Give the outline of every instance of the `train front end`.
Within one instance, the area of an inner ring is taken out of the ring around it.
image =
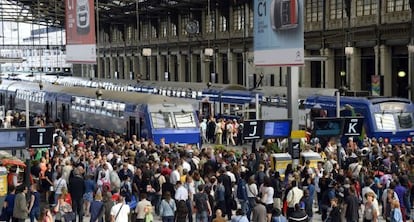
[[[174,143],[175,144],[192,144],[198,146],[200,145],[200,135],[199,122],[197,118],[195,110],[191,104],[148,104],[148,116],[150,124],[150,129],[151,137],[156,144],[160,144],[160,141],[164,141],[168,144]]]

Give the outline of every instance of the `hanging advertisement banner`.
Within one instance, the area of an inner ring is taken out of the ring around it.
[[[372,96],[380,96],[381,90],[381,79],[379,75],[372,75],[371,78],[371,90]]]
[[[65,0],[66,28],[66,62],[70,63],[83,64],[96,64],[96,46],[95,29],[95,25],[94,0]]]
[[[254,63],[258,66],[302,66],[304,63],[304,33],[303,10],[303,0],[254,0]]]

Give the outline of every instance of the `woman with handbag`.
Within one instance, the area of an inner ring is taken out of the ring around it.
[[[173,222],[174,220],[174,214],[177,209],[176,206],[175,201],[171,199],[171,194],[170,192],[166,192],[165,195],[165,199],[162,200],[160,206],[160,216],[162,217],[162,221],[165,222]]]
[[[60,195],[57,202],[56,206],[54,207],[55,217],[55,222],[62,222],[64,219],[64,222],[68,222],[73,221],[76,219],[76,216],[74,212],[72,212],[72,208],[70,204],[69,204],[65,201],[65,197],[62,195]]]

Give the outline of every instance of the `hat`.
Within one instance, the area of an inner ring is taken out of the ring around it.
[[[119,193],[116,193],[112,195],[112,200],[114,201],[118,201],[121,197]]]

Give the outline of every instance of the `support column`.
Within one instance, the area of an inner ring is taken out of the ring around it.
[[[301,80],[301,86],[304,87],[311,87],[311,61],[306,61],[305,59],[305,65],[303,67],[304,71]],[[310,56],[310,52],[309,50],[305,50],[304,54],[306,58],[306,56]],[[278,80],[277,82],[279,82]]]
[[[175,66],[177,63],[176,58],[178,58],[174,55],[166,55],[169,57],[168,62],[168,69],[170,77],[170,81],[175,81],[176,79],[177,72],[176,74],[175,70]]]
[[[197,56],[199,55],[191,53],[193,54],[190,54],[190,66],[191,72],[190,70],[191,76],[191,82],[197,82]]]
[[[353,54],[351,55],[350,62],[350,85],[349,85],[351,90],[356,91],[362,90],[361,89],[361,59],[360,61],[361,55],[361,50],[358,48],[354,47]]]
[[[215,69],[216,75],[216,82],[222,84],[223,82],[223,65],[222,56],[224,56],[223,54],[219,53],[217,53],[215,60],[216,58],[216,71]]]
[[[117,62],[117,70],[116,70],[118,74],[117,75],[117,76],[113,76],[117,79],[122,79],[123,73],[124,60],[123,58],[125,57],[119,56],[118,55]],[[115,75],[115,73],[113,74]]]
[[[133,64],[133,68],[134,76],[131,78],[136,79],[136,75],[139,74],[139,63],[138,61],[139,57],[137,56],[131,56],[132,64]]]
[[[392,96],[392,66],[391,62],[392,60],[391,55],[391,51],[390,47],[385,45],[381,45],[380,48],[380,64],[381,70],[380,72],[383,77],[383,82],[382,80],[381,85],[383,85],[383,95],[386,96]]]
[[[110,67],[109,74],[103,78],[112,78],[110,79],[114,78],[114,72],[116,71],[117,67],[116,61],[114,60],[118,59],[111,56],[110,59]]]
[[[334,51],[333,49],[325,48],[324,51],[324,57],[325,55],[328,59],[324,61],[325,67],[325,88],[335,88],[335,60],[333,59],[334,57]]]
[[[104,59],[104,68],[103,73],[101,69],[101,73],[99,73],[98,78],[105,78],[110,75],[110,67],[111,61],[110,63],[110,58],[106,57]]]
[[[209,78],[210,74],[209,73],[209,67],[210,63],[209,59],[204,53],[200,53],[201,69],[201,81],[206,83],[210,81]]]
[[[123,74],[122,79],[129,79],[130,71],[131,71],[130,66],[131,60],[130,62],[130,57],[126,56],[123,57],[124,63]]]
[[[158,54],[156,57],[157,59],[156,64],[158,68],[157,69],[157,73],[156,73],[158,81],[165,81],[165,72],[166,70],[164,66],[165,57],[162,55]]]
[[[185,81],[185,73],[186,67],[185,69],[186,64],[185,59],[186,61],[186,56],[182,54],[177,54],[177,58],[178,74],[178,81],[183,82]]]
[[[237,56],[235,53],[231,52],[231,49],[228,49],[228,54],[227,52],[228,60],[228,71],[229,83],[232,84],[236,84],[237,82]]]
[[[150,60],[150,68],[149,72],[150,76],[150,80],[152,81],[156,80],[156,74],[157,76],[156,69],[156,56],[151,56],[147,58],[151,59]]]
[[[140,78],[143,80],[147,80],[147,65],[146,67],[147,62],[147,58],[144,56],[140,55],[139,57],[138,55],[138,61],[139,61],[138,65],[139,67],[139,71],[138,75],[140,75]]]

